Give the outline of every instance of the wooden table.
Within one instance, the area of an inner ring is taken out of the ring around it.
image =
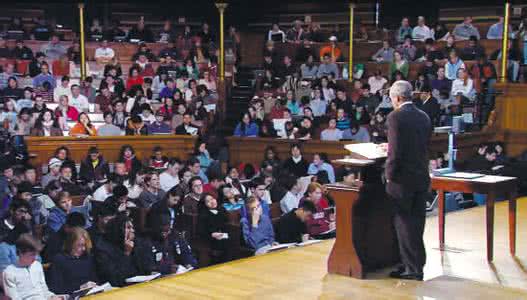
[[[513,177],[495,176],[489,175],[474,179],[457,179],[445,177],[439,177],[431,176],[432,185],[432,189],[437,191],[439,198],[439,235],[440,249],[444,251],[445,241],[445,199],[444,195],[445,191],[468,193],[477,193],[487,195],[486,202],[487,259],[490,263],[493,259],[494,216],[494,206],[497,197],[506,197],[509,201],[509,246],[511,255],[515,256],[516,240],[516,200],[517,178]]]

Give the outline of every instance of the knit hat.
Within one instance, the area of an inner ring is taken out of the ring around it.
[[[48,164],[48,168],[53,168],[51,167],[60,166],[58,167],[62,166],[62,161],[60,159],[53,157],[55,158],[51,158]]]

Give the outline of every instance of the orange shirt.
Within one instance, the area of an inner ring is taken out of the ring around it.
[[[70,129],[69,134],[71,136],[82,135],[97,136],[97,131],[93,126],[92,128],[92,132],[90,133],[87,131],[85,127],[80,123],[76,123],[75,126]]]
[[[332,45],[328,45],[323,47],[320,49],[320,58],[322,62],[324,56],[327,54],[329,54],[333,61],[335,62],[341,55],[342,54],[340,49],[337,47],[333,47]]]

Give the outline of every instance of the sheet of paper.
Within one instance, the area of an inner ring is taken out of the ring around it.
[[[186,267],[182,265],[178,265],[178,267],[176,271],[176,274],[183,274],[190,271],[194,269],[193,267],[187,268]]]
[[[295,244],[297,246],[305,246],[318,243],[322,242],[322,240],[318,240],[314,239],[316,240],[310,240],[303,242]]]
[[[137,276],[126,279],[126,283],[138,283],[150,281],[160,277],[161,274],[159,273],[154,273],[156,274],[141,276]]]
[[[450,173],[442,174],[441,177],[455,178],[464,179],[473,179],[483,177],[486,175],[482,174],[476,173],[458,172],[452,172],[454,173]]]
[[[345,145],[345,148],[349,151],[356,154],[360,155],[370,160],[387,157],[387,153],[381,149],[382,148],[378,145],[373,143],[357,143],[353,144],[349,144]]]
[[[282,249],[290,248],[295,246],[295,243],[285,243],[283,244],[279,244],[275,246],[270,247],[268,251],[269,252],[276,251]]]
[[[113,289],[113,288],[109,282],[107,282],[102,285],[100,285],[96,286],[91,289],[90,290],[86,295],[89,295],[101,292],[105,292]]]

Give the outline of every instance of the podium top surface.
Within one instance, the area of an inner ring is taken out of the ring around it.
[[[353,186],[341,183],[335,183],[333,184],[327,184],[325,185],[328,189],[333,190],[349,191],[353,191],[357,192],[361,189],[360,188],[359,186]]]
[[[340,159],[332,160],[332,163],[337,165],[352,166],[358,167],[362,167],[373,164],[376,162],[374,160],[364,159],[346,158],[342,158],[344,159]]]

